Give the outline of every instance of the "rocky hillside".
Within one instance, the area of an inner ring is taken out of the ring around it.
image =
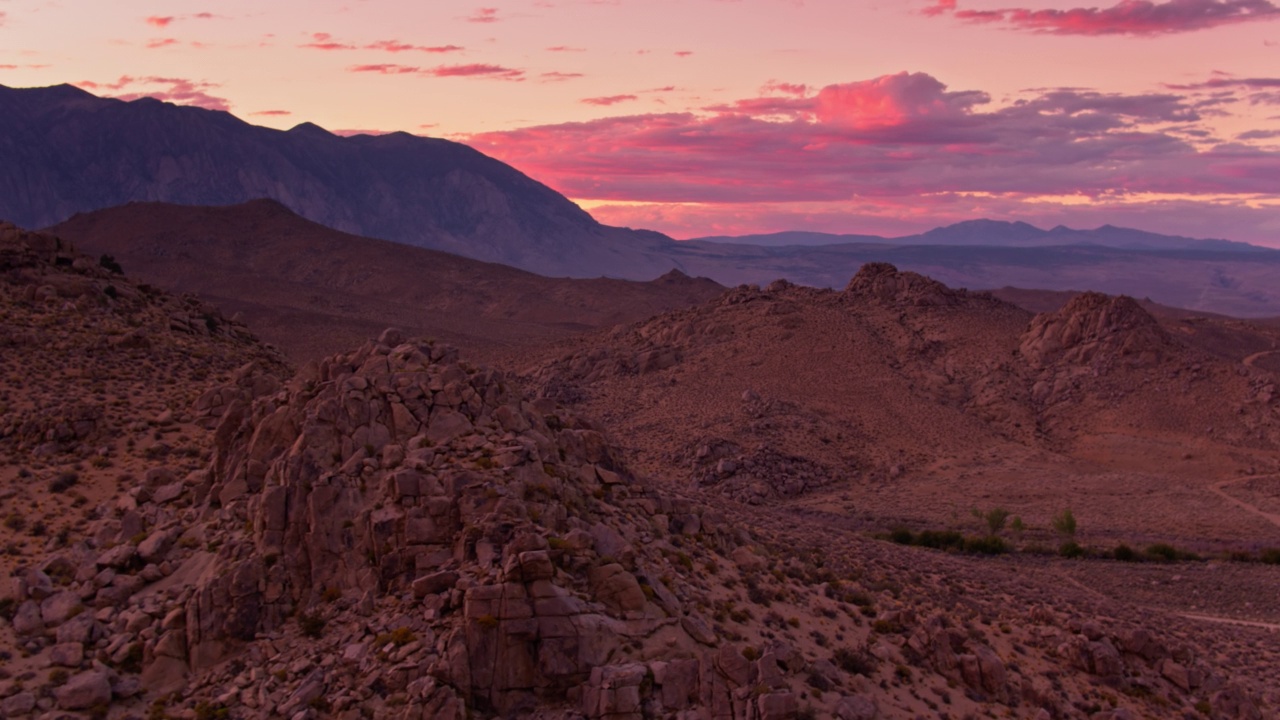
[[[542,395],[576,403],[627,437],[632,461],[647,472],[756,504],[815,495],[823,508],[875,503],[882,528],[900,520],[957,525],[957,513],[998,498],[1045,524],[1064,506],[1098,506],[1096,522],[1150,539],[1175,536],[1236,542],[1280,540],[1275,527],[1246,517],[1192,534],[1177,520],[1190,496],[1209,502],[1204,477],[1273,472],[1280,466],[1280,416],[1276,375],[1258,365],[1271,351],[1234,356],[1209,353],[1194,321],[1171,321],[1168,330],[1131,299],[1082,294],[1057,311],[1035,315],[985,294],[953,290],[928,278],[878,263],[863,267],[843,291],[817,290],[778,282],[762,288],[742,286],[707,304],[583,339],[525,374]],[[1168,476],[1185,477],[1188,486],[1136,518],[1115,501],[1120,487],[1150,486],[1151,498],[1173,491]],[[1069,494],[1025,481],[1026,476],[1081,477],[1091,478]],[[1269,330],[1259,327],[1249,337],[1252,348]],[[1118,471],[1130,479],[1117,486]]]
[[[345,232],[432,248],[554,276],[593,277],[605,275],[647,279],[660,276],[675,265],[657,253],[673,242],[664,236],[603,226],[561,195],[504,164],[459,143],[401,133],[379,136],[340,137],[308,123],[286,132],[250,125],[225,112],[177,106],[148,98],[127,102],[97,97],[69,85],[44,88],[0,88],[0,216],[26,227],[46,227],[78,213],[139,201],[160,201],[192,205],[228,205],[260,198],[274,198],[306,218]]]
[[[848,719],[1015,711],[1019,716],[1120,718],[1200,697],[1218,717],[1259,717],[1260,686],[1208,663],[1184,641],[1125,620],[1088,621],[1077,610],[1052,610],[1026,598],[996,603],[977,595],[959,607],[968,579],[915,576],[924,566],[851,537],[857,552],[831,554],[745,514],[657,491],[632,475],[598,427],[550,403],[525,401],[502,375],[461,362],[449,348],[407,341],[388,331],[378,341],[302,369],[279,391],[270,377],[207,392],[196,406],[225,405],[208,468],[189,477],[180,494],[139,495],[134,513],[148,517],[167,505],[181,511],[141,525],[127,512],[102,523],[99,538],[144,528],[125,542],[81,542],[18,574],[12,629],[31,656],[65,669],[36,687],[10,682],[1,702],[14,717],[47,707],[112,715],[141,703],[174,717],[432,717],[655,718],[666,717],[793,718],[805,715]],[[1099,681],[1135,691],[1125,701],[1093,687]],[[250,386],[262,391],[250,406],[243,401]],[[131,582],[99,584],[106,575]]]
[[[5,441],[17,462],[0,470],[6,501],[42,511],[44,527],[11,510],[2,531],[7,550],[0,604],[0,712],[4,717],[343,718],[728,718],[751,720],[999,716],[1106,720],[1177,715],[1261,719],[1280,704],[1272,679],[1280,649],[1264,629],[1169,622],[1173,615],[1110,600],[1067,581],[1053,564],[1012,564],[884,543],[820,514],[725,501],[724,494],[637,472],[629,425],[532,397],[512,375],[470,363],[448,346],[385,331],[377,340],[288,372],[239,328],[207,309],[140,288],[112,271],[113,259],[76,256],[54,237],[8,230],[4,312],[26,335],[15,356],[68,383],[55,389],[101,400],[123,419],[82,433],[70,415],[37,433],[22,429],[57,394],[37,383],[15,383],[6,396]],[[826,325],[862,306],[891,318],[869,352],[909,348],[934,364],[941,331],[958,359],[948,383],[971,377],[988,335],[945,314],[963,312],[1026,326],[1025,312],[881,266],[869,269],[842,294],[787,287],[733,290],[712,306],[669,314],[617,335],[642,340],[580,365],[581,377],[662,380],[668,391],[688,388],[671,370],[699,361],[702,341],[731,358],[739,336],[761,345],[770,322],[785,321],[796,339],[813,305]],[[805,414],[766,394],[745,395],[764,432]],[[131,321],[147,331],[92,345]],[[766,322],[750,328],[727,322],[740,310]],[[774,468],[801,477],[806,468],[785,457]],[[945,385],[925,389],[966,411]]]

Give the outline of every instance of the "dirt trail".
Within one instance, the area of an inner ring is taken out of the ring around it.
[[[1280,353],[1280,350],[1269,350],[1252,354],[1243,359],[1243,364],[1250,367],[1254,367],[1257,360],[1265,356]]]
[[[1227,624],[1259,628],[1275,631],[1280,631],[1280,624],[1257,621],[1251,621],[1225,617],[1195,614],[1189,613],[1177,613],[1178,616],[1193,620],[1221,624]]]
[[[1250,476],[1241,478],[1219,481],[1209,486],[1209,490],[1236,507],[1261,517],[1276,526],[1280,528],[1280,514],[1266,512],[1251,504],[1233,497],[1223,490],[1224,487],[1268,476]]]

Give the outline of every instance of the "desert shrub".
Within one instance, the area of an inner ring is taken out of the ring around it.
[[[1115,560],[1126,562],[1132,562],[1140,559],[1137,553],[1127,544],[1122,543],[1114,549],[1113,554]]]
[[[55,493],[62,493],[69,489],[78,483],[79,477],[77,473],[73,471],[60,472],[49,484],[49,491]]]
[[[400,627],[388,633],[379,634],[375,639],[374,644],[379,647],[383,647],[389,644],[393,644],[397,647],[402,647],[418,639],[416,635],[409,627]],[[491,616],[483,616],[477,620],[483,627],[490,627],[485,623],[486,618],[492,618],[494,628],[497,624],[497,620]]]
[[[832,662],[838,667],[851,674],[870,676],[875,670],[878,663],[877,659],[864,649],[856,649],[848,647],[840,647],[833,653]]]
[[[299,616],[299,626],[304,636],[311,638],[320,638],[323,634],[327,622],[317,613],[304,613]]]
[[[1153,560],[1164,562],[1175,562],[1179,557],[1179,553],[1172,545],[1165,543],[1157,543],[1147,547],[1145,552],[1147,556]]]
[[[964,539],[960,532],[952,531],[922,531],[919,536],[917,542],[920,546],[937,549],[962,549],[965,544]]]
[[[1072,559],[1084,557],[1086,553],[1084,548],[1074,541],[1068,541],[1061,544],[1059,548],[1059,555],[1063,557]]]
[[[987,512],[984,517],[989,529],[991,535],[998,535],[1003,529],[1010,515],[1006,509],[997,507]]]
[[[1002,538],[994,535],[980,537],[976,536],[967,538],[964,541],[963,547],[966,552],[978,554],[992,555],[1004,553],[1008,551],[1008,547]]]
[[[1073,539],[1077,530],[1077,522],[1075,516],[1070,508],[1066,508],[1052,518],[1051,524],[1055,531],[1069,541]]]
[[[225,720],[231,717],[230,709],[220,704],[210,703],[206,701],[199,701],[195,707],[195,720]]]
[[[1267,564],[1280,565],[1280,548],[1270,548],[1260,551],[1259,556],[1260,561]]]
[[[810,672],[806,680],[807,684],[811,687],[819,691],[824,692],[830,691],[832,687],[831,682],[824,676],[815,672]]]
[[[99,266],[115,274],[123,274],[123,268],[112,255],[104,254],[99,257]]]
[[[904,527],[899,527],[891,531],[888,538],[895,543],[905,545],[911,545],[915,544],[915,537],[911,530]]]

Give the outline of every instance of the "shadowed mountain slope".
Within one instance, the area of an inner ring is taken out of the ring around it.
[[[171,290],[199,294],[244,317],[268,340],[281,346],[299,360],[337,351],[390,325],[453,342],[480,358],[561,338],[583,330],[605,327],[708,300],[724,290],[710,279],[692,279],[674,271],[648,282],[601,279],[552,279],[508,267],[435,251],[346,234],[300,218],[275,201],[261,200],[230,207],[193,207],[143,202],[76,216],[52,230],[94,254],[111,254],[125,269]]]
[[[341,137],[306,123],[285,132],[248,124],[227,113],[174,105],[147,98],[130,102],[101,98],[66,84],[54,87],[17,89],[0,86],[0,216],[27,228],[57,223],[77,212],[100,209],[135,201],[160,201],[198,205],[227,205],[264,197],[276,199],[304,217],[337,229],[507,264],[550,275],[589,277],[625,273],[629,277],[655,277],[674,267],[659,251],[674,241],[658,234],[611,228],[600,224],[560,194],[500,162],[459,143],[398,133]]]

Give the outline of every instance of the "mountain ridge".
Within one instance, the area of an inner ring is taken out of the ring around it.
[[[48,227],[78,212],[116,206],[131,201],[162,201],[194,205],[228,205],[263,197],[275,199],[304,217],[336,229],[521,267],[544,275],[585,277],[614,274],[621,267],[653,278],[674,266],[659,251],[674,241],[659,234],[607,227],[557,192],[509,166],[461,143],[400,133],[341,137],[306,122],[287,132],[253,125],[225,112],[172,104],[149,98],[130,101],[99,97],[70,86],[19,89],[0,87],[0,215],[24,227]]]
[[[937,227],[920,233],[898,236],[792,231],[731,236],[712,236],[689,238],[689,242],[706,242],[774,247],[791,246],[813,246],[872,243],[899,246],[924,245],[991,247],[1044,247],[1081,245],[1144,250],[1195,250],[1249,252],[1274,252],[1274,249],[1243,242],[1214,238],[1196,238],[1168,235],[1107,224],[1091,229],[1076,229],[1061,225],[1045,230],[1022,221],[1005,221],[980,218]]]

